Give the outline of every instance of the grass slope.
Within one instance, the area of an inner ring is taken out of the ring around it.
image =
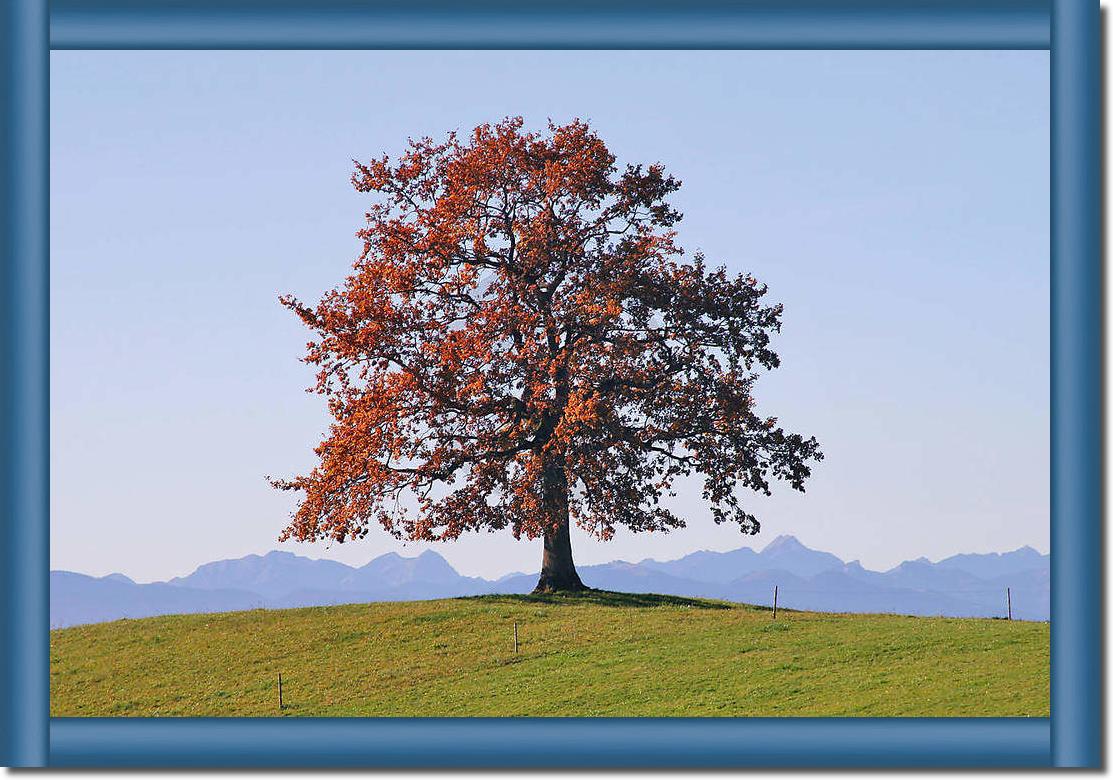
[[[768,609],[686,598],[594,592],[581,596],[494,596],[446,600],[149,618],[55,630],[51,635],[51,716],[279,716],[276,680],[282,672],[286,716],[1047,716],[1049,709],[1049,625],[1041,623],[780,611],[774,623]],[[513,623],[519,623],[520,653],[513,652]]]

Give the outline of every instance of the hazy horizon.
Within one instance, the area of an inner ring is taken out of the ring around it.
[[[122,574],[138,584],[146,584],[166,581],[191,574],[205,564],[228,560],[238,560],[252,556],[265,557],[273,553],[296,556],[313,560],[337,560],[326,555],[321,556],[300,552],[296,549],[280,549],[276,547],[264,552],[250,553],[230,558],[221,558],[200,562],[186,571],[177,572],[153,579],[140,579],[130,576],[124,571],[107,572],[102,574],[92,574],[82,571],[57,569],[52,567],[51,571],[66,571],[98,577]],[[635,560],[616,558],[602,563],[623,563],[638,564],[648,561],[663,563],[680,559],[695,552],[712,552],[725,553],[748,547],[758,554],[775,545],[783,539],[795,540],[804,546],[817,552],[830,552],[825,550],[810,547],[792,534],[782,534],[763,545],[743,544],[736,548],[716,551],[694,550],[666,558],[643,558]],[[447,545],[411,545],[412,549],[403,548],[373,555],[361,564],[342,561],[338,562],[357,568],[383,556],[396,555],[409,560],[430,552],[440,556],[461,575],[472,576],[460,571],[451,561],[451,551]],[[975,554],[1004,555],[1030,549],[1042,555],[1049,555],[1047,551],[1038,549],[1031,545],[1022,545],[1010,550],[959,552],[951,555]],[[489,580],[495,580],[516,574],[536,575],[539,565],[528,571],[512,570],[484,577]],[[936,559],[919,558],[906,560],[926,560],[933,565],[953,556],[947,555]],[[884,572],[896,567],[874,569],[863,565],[866,570]],[[847,565],[861,562],[857,559],[843,559]],[[597,564],[583,564],[588,566]]]
[[[784,365],[757,383],[756,399],[790,429],[818,437],[826,456],[802,495],[775,483],[773,498],[746,496],[763,529],[754,538],[714,524],[696,489],[685,488],[674,502],[690,526],[670,535],[620,532],[607,544],[572,530],[577,564],[678,558],[696,550],[760,549],[781,534],[879,571],[913,558],[1049,547],[1049,60],[1047,52],[58,52],[51,52],[51,568],[152,581],[188,573],[201,563],[278,549],[360,565],[390,550],[409,556],[434,548],[462,574],[489,578],[539,568],[541,541],[515,541],[508,532],[471,534],[452,544],[404,544],[373,528],[364,541],[335,546],[276,543],[294,497],[272,490],[263,478],[303,472],[327,422],[323,399],[305,393],[314,372],[299,362],[308,333],[275,299],[284,292],[312,301],[343,279],[358,251],[357,231],[368,201],[350,187],[351,160],[401,151],[406,139],[522,114],[530,125],[586,118],[624,164],[660,161],[681,180],[679,244],[769,283],[771,300],[785,304],[784,330],[774,343]]]

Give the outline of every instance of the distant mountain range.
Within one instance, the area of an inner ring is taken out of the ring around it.
[[[785,608],[835,612],[866,612],[963,617],[1003,617],[1006,613],[1006,587],[1011,589],[1013,618],[1028,620],[1050,619],[1050,558],[1027,546],[1005,553],[956,555],[933,564],[925,558],[905,562],[885,572],[866,570],[857,561],[846,563],[833,554],[810,549],[791,536],[780,536],[759,552],[746,546],[730,552],[699,551],[672,561],[615,562],[579,567],[580,576],[589,587],[624,592],[640,592],[714,598],[763,605],[771,604],[774,586],[779,589],[778,605]],[[358,568],[333,561],[312,559],[277,550],[266,554],[213,562],[198,567],[192,574],[167,581],[140,585],[120,573],[98,578],[66,571],[50,572],[50,618],[52,627],[170,614],[283,608],[378,601],[413,600],[497,593],[527,593],[535,586],[537,574],[512,574],[494,581],[459,575],[444,558],[431,550],[409,559],[390,552]]]

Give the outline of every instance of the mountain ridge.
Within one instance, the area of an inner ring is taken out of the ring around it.
[[[581,578],[591,587],[608,590],[701,597],[768,605],[777,586],[780,607],[839,612],[884,612],[961,617],[1004,617],[1006,587],[1012,592],[1014,618],[1047,621],[1050,613],[1050,558],[1027,545],[1005,553],[963,553],[932,562],[924,558],[906,561],[883,572],[866,569],[857,561],[844,562],[834,554],[809,548],[794,536],[784,534],[757,551],[747,546],[724,552],[700,550],[673,560],[616,561],[579,567]],[[326,605],[372,601],[397,601],[531,591],[538,574],[512,573],[493,580],[461,575],[438,553],[430,549],[412,557],[387,552],[358,567],[326,559],[314,559],[287,550],[201,563],[189,574],[161,582],[137,583],[118,572],[99,578],[68,571],[51,571],[51,627],[164,614]]]

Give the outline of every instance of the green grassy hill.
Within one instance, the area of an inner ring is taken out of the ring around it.
[[[698,716],[1048,716],[1049,707],[1049,625],[995,620],[779,612],[774,623],[768,609],[703,600],[595,592],[579,597],[498,596],[431,601],[149,618],[56,630],[51,635],[51,715],[56,716]],[[284,710],[278,710],[277,677],[283,676]],[[513,623],[519,624],[519,653],[513,651]]]

